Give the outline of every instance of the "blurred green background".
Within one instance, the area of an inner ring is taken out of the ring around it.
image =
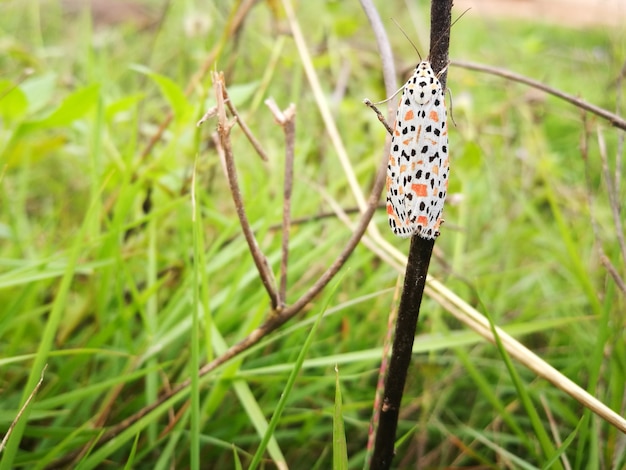
[[[244,241],[212,135],[215,119],[198,128],[195,123],[214,102],[209,70],[223,71],[232,100],[270,157],[261,162],[238,126],[232,130],[233,148],[246,210],[261,247],[278,276],[285,137],[262,101],[272,96],[282,109],[292,102],[297,106],[293,218],[304,220],[291,227],[288,304],[299,298],[337,257],[352,231],[332,213],[327,196],[347,210],[358,207],[305,75],[281,1],[256,1],[237,32],[232,27],[248,2],[229,1],[20,1],[0,2],[0,434],[5,435],[47,364],[44,380],[0,457],[0,468],[44,468],[56,464],[70,468],[221,468],[248,467],[316,317],[324,313],[263,460],[264,467],[331,468],[337,363],[347,445],[346,468],[362,468],[380,360],[399,269],[372,246],[360,245],[332,284],[296,318],[244,356],[211,373],[181,395],[153,411],[105,445],[89,445],[99,434],[147,405],[254,330],[270,313],[268,300]],[[431,274],[609,407],[623,414],[625,394],[624,292],[625,256],[610,202],[623,203],[623,131],[558,99],[504,79],[451,66],[448,75],[455,124],[450,123],[451,178],[444,225],[431,266]],[[426,297],[423,306],[398,435],[396,468],[501,468],[625,468],[624,435],[523,367],[516,367],[556,450],[546,453],[499,352]],[[521,11],[473,7],[453,26],[450,57],[501,67],[533,78],[622,115],[626,30],[607,6],[608,25],[531,18],[537,2],[514,2]],[[367,195],[383,153],[385,130],[361,101],[385,99],[378,48],[358,1],[295,1],[296,16],[358,184]],[[375,1],[392,43],[400,86],[420,59],[391,19],[403,27],[425,57],[428,50],[428,2]],[[409,244],[391,235],[382,208],[373,218],[387,241],[406,254]],[[194,167],[197,218],[194,223],[191,192]],[[171,113],[172,120],[152,147],[151,140]],[[459,3],[454,18],[466,9]]]

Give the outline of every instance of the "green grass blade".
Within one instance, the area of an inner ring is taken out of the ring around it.
[[[339,378],[339,371],[338,367],[335,367],[336,378],[335,383],[336,388],[333,421],[333,470],[346,470],[348,467],[348,458],[343,413],[341,389],[341,384]]]

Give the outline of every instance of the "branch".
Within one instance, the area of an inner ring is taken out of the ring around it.
[[[382,469],[389,469],[395,453],[394,449],[400,408],[409,365],[411,361],[417,323],[427,277],[428,268],[436,239],[426,239],[414,234],[412,238],[406,268],[404,284],[399,306],[392,353],[386,378],[383,402],[380,409],[379,424],[376,433],[375,445],[370,468],[375,470]],[[429,58],[434,74],[444,71],[439,78],[443,89],[446,85],[449,43],[450,37],[452,0],[431,0],[431,47]]]
[[[280,271],[279,292],[280,308],[284,307],[286,301],[287,279],[288,255],[289,240],[291,221],[291,197],[293,185],[293,169],[295,142],[295,106],[293,103],[284,111],[280,111],[274,100],[270,98],[264,102],[270,109],[279,125],[281,126],[285,134],[286,145],[283,202],[282,240],[281,247],[282,253]]]
[[[230,139],[230,131],[236,121],[236,117],[230,124],[227,120],[224,105],[224,89],[223,76],[214,72],[212,75],[214,84],[217,106],[217,115],[218,119],[217,132],[219,139],[219,143],[224,152],[225,161],[230,189],[243,232],[263,284],[271,300],[272,309],[276,310],[280,304],[275,280],[266,258],[261,251],[259,247],[246,215],[239,186]]]
[[[498,76],[517,82],[525,84],[560,98],[580,108],[590,112],[609,121],[613,126],[626,131],[626,120],[622,117],[597,106],[591,104],[575,96],[568,94],[537,81],[510,71],[498,68],[470,62],[454,60],[450,64],[463,68],[487,73]]]

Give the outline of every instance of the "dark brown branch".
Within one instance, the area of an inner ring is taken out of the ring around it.
[[[224,90],[223,75],[216,73],[212,74],[214,84],[217,107],[217,114],[218,120],[217,131],[220,146],[223,150],[229,184],[238,217],[252,256],[264,286],[271,300],[272,309],[276,310],[280,304],[276,287],[276,283],[272,272],[266,259],[259,247],[246,215],[239,186],[230,139],[230,131],[234,124],[227,121],[224,105],[224,99],[225,95]]]
[[[613,126],[626,131],[626,120],[622,117],[597,106],[591,104],[575,96],[568,94],[532,79],[503,69],[465,61],[453,60],[450,64],[463,68],[487,73],[525,84],[560,98],[580,108],[590,112],[609,121]]]
[[[404,284],[399,307],[392,353],[385,382],[385,389],[375,441],[375,445],[370,468],[374,470],[385,470],[390,468],[395,452],[394,448],[401,402],[409,366],[411,361],[416,328],[430,261],[436,239],[424,239],[415,234],[412,238],[406,268]],[[431,47],[429,58],[435,75],[441,73],[439,79],[444,90],[446,85],[451,19],[452,0],[431,0]]]

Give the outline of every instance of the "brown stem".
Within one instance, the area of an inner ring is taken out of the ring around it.
[[[597,106],[591,104],[575,96],[563,92],[538,81],[532,79],[503,69],[465,61],[453,60],[450,64],[463,68],[487,73],[528,85],[563,99],[568,102],[580,108],[590,112],[605,119],[610,122],[613,126],[626,131],[626,120],[620,116]]]
[[[224,95],[225,102],[230,111],[236,118],[238,124],[256,151],[263,161],[268,161],[267,155],[265,151],[262,147],[260,143],[255,137],[250,129],[247,125],[241,118],[236,108],[228,97],[226,88],[224,88],[225,96]]]
[[[252,256],[264,286],[271,300],[272,309],[276,310],[279,305],[278,293],[276,287],[276,283],[273,274],[265,257],[259,247],[246,215],[244,206],[239,186],[230,139],[230,131],[234,124],[227,121],[224,105],[224,89],[223,76],[217,73],[212,73],[213,78],[216,98],[218,123],[217,130],[220,146],[224,152],[225,161],[229,184],[238,217]]]
[[[291,199],[293,184],[293,167],[295,147],[295,106],[293,103],[284,111],[280,111],[274,100],[270,98],[265,102],[273,114],[276,120],[281,126],[285,134],[286,148],[283,199],[283,209],[282,232],[281,249],[282,253],[281,258],[279,290],[280,307],[283,308],[286,304],[287,278],[289,246],[289,240],[291,221]]]

